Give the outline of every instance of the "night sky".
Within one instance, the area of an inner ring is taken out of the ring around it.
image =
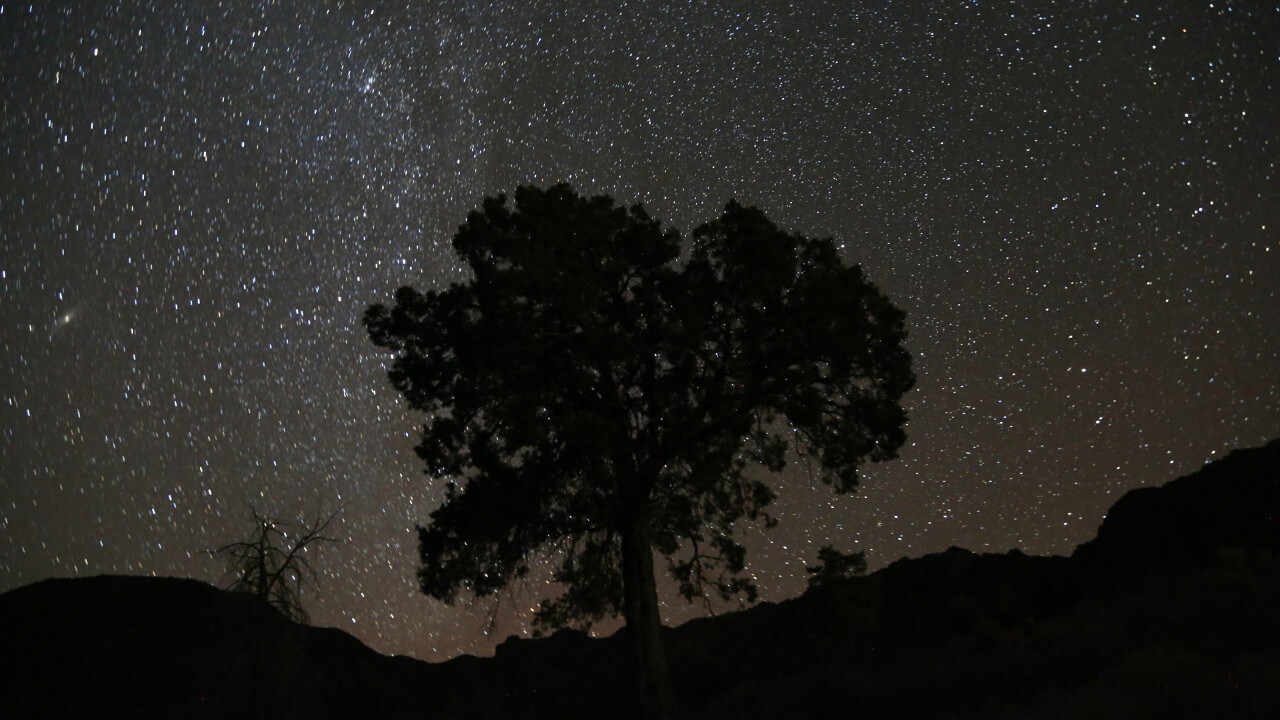
[[[583,193],[608,193],[688,232],[734,199],[761,207],[781,227],[837,239],[907,314],[919,383],[908,396],[910,441],[896,462],[868,467],[858,495],[836,497],[798,470],[778,477],[777,530],[747,529],[750,569],[767,601],[797,596],[820,545],[866,550],[871,567],[946,548],[1064,554],[1093,535],[1107,508],[1126,490],[1183,475],[1229,450],[1280,436],[1280,8],[1260,1],[1087,2],[408,2],[0,2],[0,357],[0,591],[50,577],[127,572],[223,580],[222,566],[205,552],[250,530],[249,504],[288,516],[344,507],[336,533],[349,542],[310,553],[321,584],[304,598],[317,624],[343,627],[376,649],[434,660],[491,650],[505,636],[522,631],[540,583],[502,598],[496,628],[485,634],[489,602],[444,607],[417,592],[415,527],[441,499],[411,452],[419,422],[385,380],[385,361],[358,324],[364,308],[406,282],[423,289],[465,278],[448,244],[455,228],[486,194],[567,180]],[[700,613],[668,594],[668,624]]]

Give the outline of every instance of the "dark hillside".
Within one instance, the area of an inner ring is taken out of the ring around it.
[[[371,711],[378,717],[428,717],[398,661],[377,654],[343,631],[299,626],[252,596],[226,592],[192,579],[102,576],[89,578],[47,580],[0,595],[0,703],[6,717],[211,718],[344,718]]]
[[[685,717],[770,718],[1278,718],[1280,708],[1280,441],[1238,452],[1160,488],[1133,490],[1114,505],[1095,540],[1081,546],[1071,558],[975,553],[959,549],[895,563],[872,575],[833,582],[795,599],[689,623],[665,632]],[[623,635],[597,640],[568,630],[540,640],[508,639],[492,658],[461,657],[438,665],[378,655],[341,631],[298,626],[248,596],[227,593],[191,580],[104,577],[41,582],[0,596],[0,704],[11,717],[260,717],[305,719],[350,717],[495,718],[626,718],[634,716]]]
[[[1158,487],[1139,488],[1123,495],[1109,511],[1095,539],[1078,546],[1072,559],[1096,570],[1123,569],[1145,566],[1155,571],[1216,561],[1224,551],[1249,554],[1280,551],[1280,440],[1274,440],[1263,447],[1237,450],[1194,473]]]

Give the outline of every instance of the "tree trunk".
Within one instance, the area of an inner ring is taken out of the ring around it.
[[[660,633],[661,626],[653,564],[653,553],[643,518],[633,516],[621,533],[622,567],[624,590],[624,609],[627,631],[636,664],[638,692],[645,717],[649,720],[676,720],[678,715],[673,688]]]

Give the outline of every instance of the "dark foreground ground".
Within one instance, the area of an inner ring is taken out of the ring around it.
[[[797,599],[688,623],[666,633],[671,662],[686,718],[1280,718],[1280,440],[1261,448],[1242,450],[1162,487],[1134,490],[1114,505],[1096,538],[1068,557],[978,554],[959,549],[896,563],[876,573],[817,588]],[[492,658],[462,657],[439,665],[379,655],[342,631],[298,626],[249,596],[228,593],[193,580],[107,576],[83,579],[48,580],[0,595],[0,716],[16,718],[586,718],[630,718],[633,710],[623,636],[597,640],[569,631],[541,640],[507,640]]]

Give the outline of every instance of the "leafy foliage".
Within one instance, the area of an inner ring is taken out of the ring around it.
[[[816,587],[836,581],[866,574],[867,566],[864,552],[844,553],[829,545],[824,545],[819,550],[818,557],[820,564],[816,566],[806,566],[806,573],[811,575],[808,580],[809,587]]]
[[[422,591],[449,603],[462,591],[488,596],[529,572],[530,559],[548,551],[561,560],[556,576],[566,592],[544,603],[537,620],[547,626],[592,621],[623,609],[624,586],[623,538],[637,535],[665,558],[685,598],[754,594],[733,528],[741,520],[765,520],[774,492],[751,467],[780,472],[791,457],[801,457],[838,493],[856,488],[860,462],[892,459],[905,438],[900,398],[913,384],[902,314],[857,267],[844,264],[834,242],[781,231],[758,210],[730,202],[719,219],[695,229],[689,245],[638,206],[619,208],[609,196],[581,197],[564,184],[545,189],[519,187],[512,207],[505,196],[490,198],[462,224],[452,243],[473,276],[444,290],[398,289],[393,306],[373,305],[364,317],[372,342],[395,353],[389,380],[426,418],[417,450],[429,476],[445,484],[445,501],[419,530]]]

